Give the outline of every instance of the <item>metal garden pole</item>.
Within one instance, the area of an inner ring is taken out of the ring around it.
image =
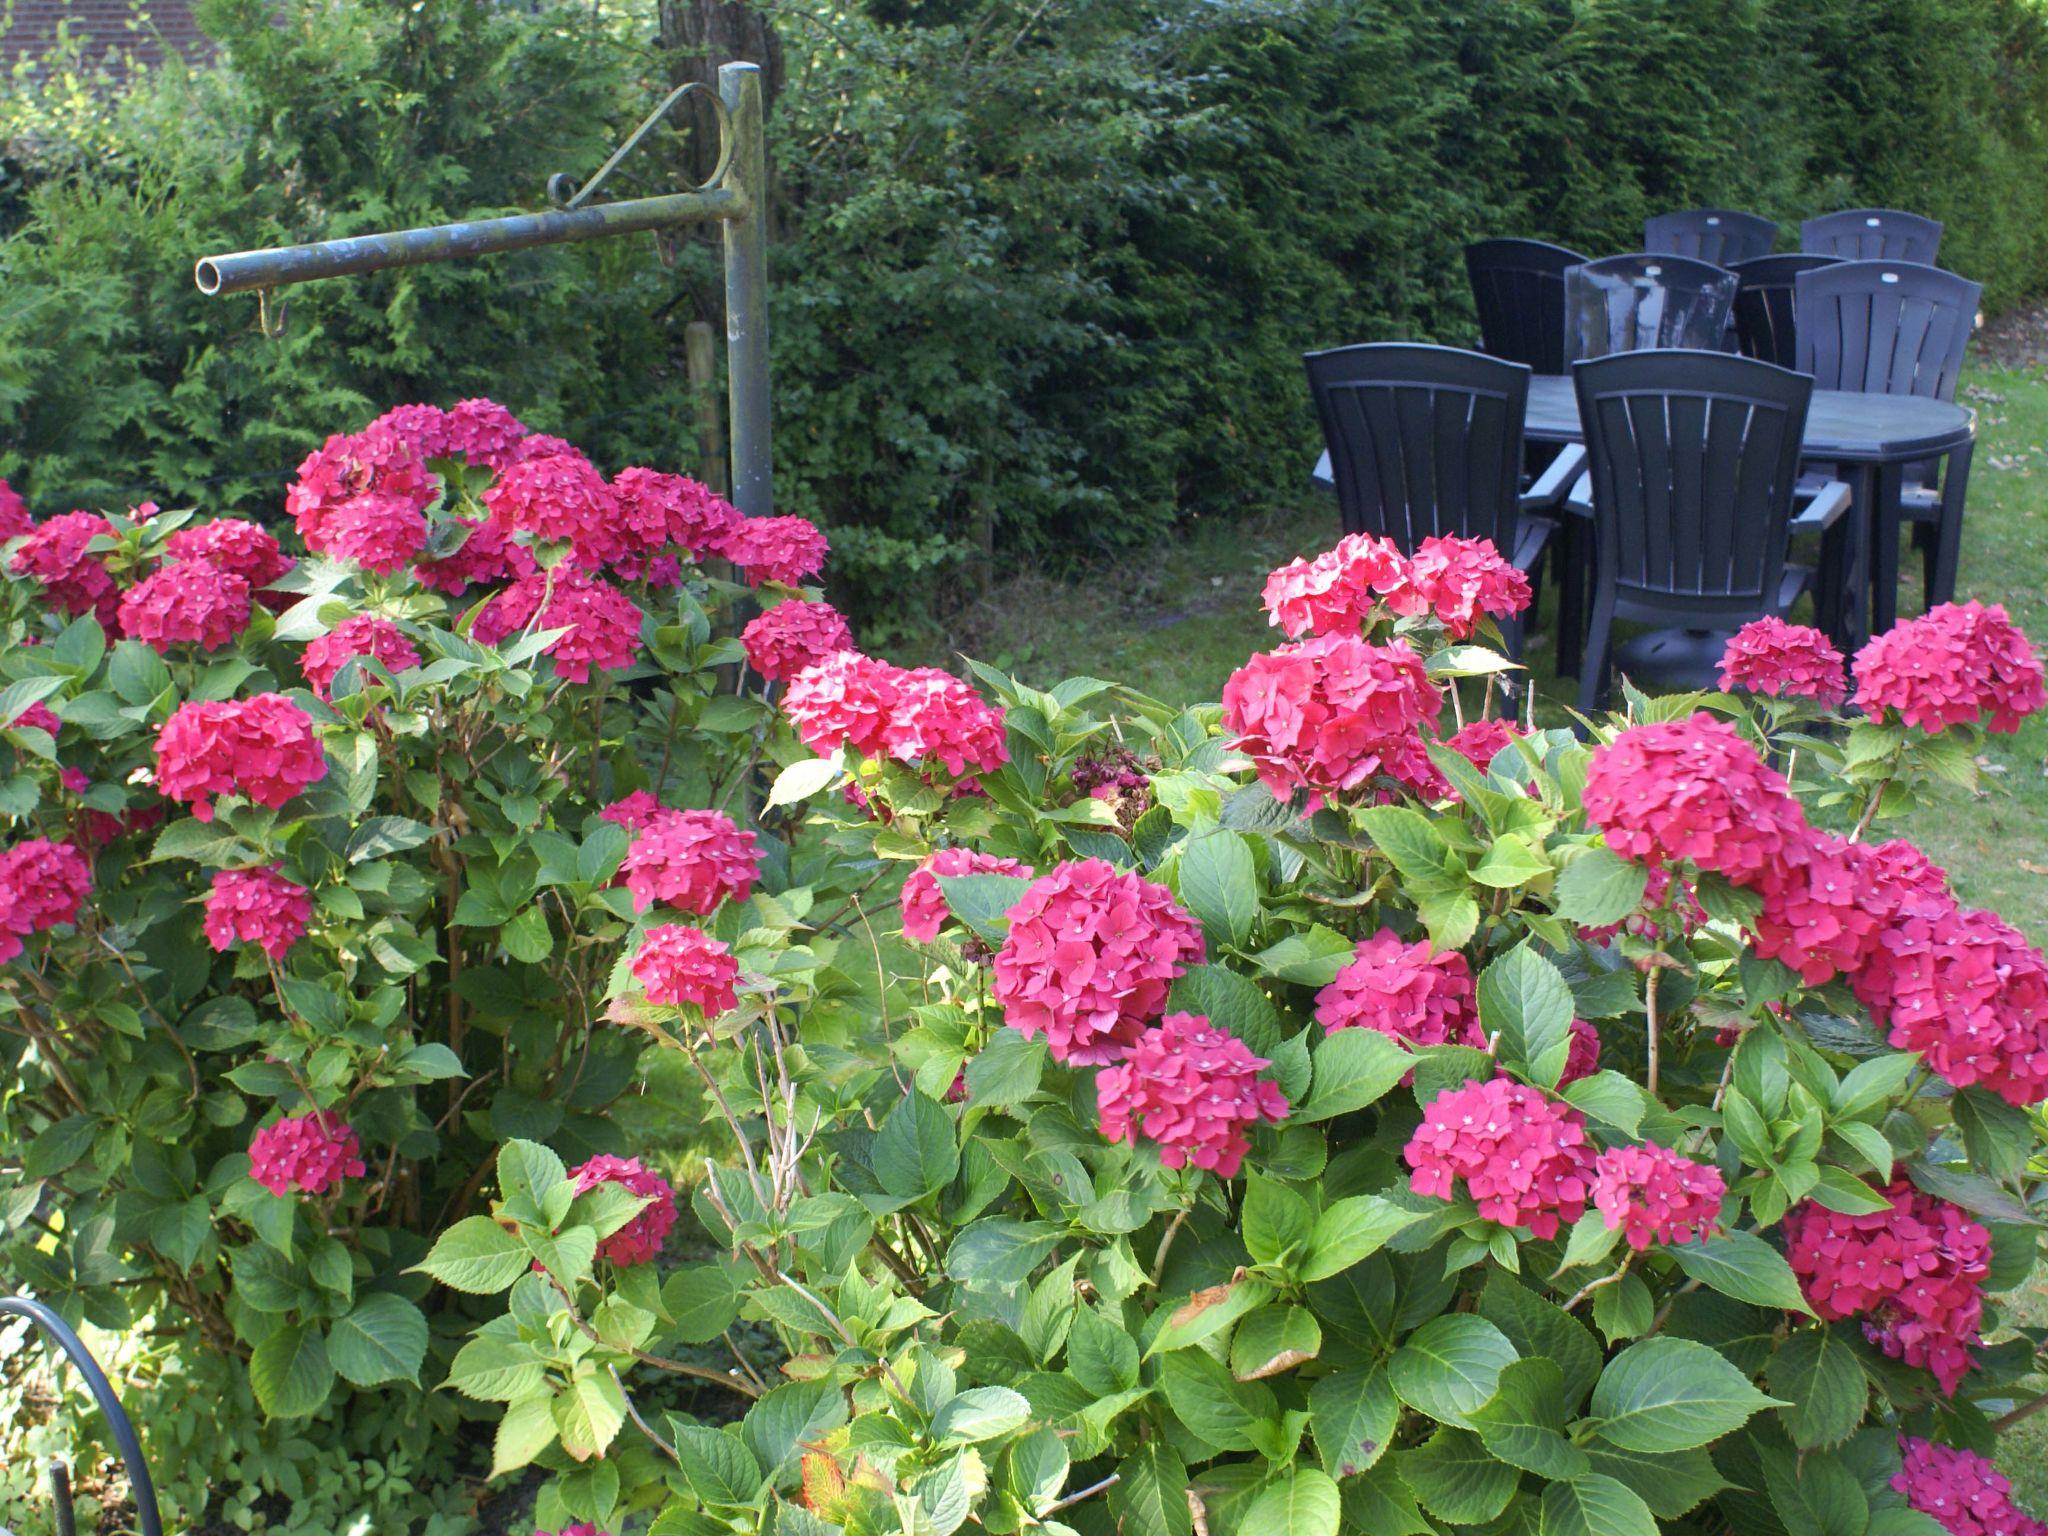
[[[277,249],[205,257],[195,265],[196,285],[208,296],[258,291],[265,329],[271,328],[267,302],[271,291],[300,282],[714,221],[722,223],[727,306],[728,376],[733,502],[747,516],[768,516],[773,509],[766,276],[767,171],[764,99],[757,65],[732,62],[721,67],[717,92],[693,81],[673,91],[584,184],[558,174],[547,185],[554,210],[374,234]],[[706,184],[686,191],[613,203],[588,201],[613,171],[686,95],[704,92],[715,105],[721,136],[720,158]]]

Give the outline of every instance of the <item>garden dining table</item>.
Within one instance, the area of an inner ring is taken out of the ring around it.
[[[1931,398],[1816,389],[1813,393],[1801,451],[1806,462],[1831,466],[1832,473],[1851,487],[1852,506],[1824,537],[1823,560],[1828,578],[1822,601],[1823,624],[1843,646],[1854,649],[1866,638],[1870,584],[1869,561],[1874,508],[1900,499],[1907,465],[1947,457],[1941,495],[1960,499],[1965,494],[1975,433],[1975,414],[1969,408]],[[1562,444],[1584,441],[1573,380],[1566,375],[1537,375],[1531,378],[1524,432],[1529,441]],[[1327,450],[1314,466],[1313,481],[1325,489],[1335,489]],[[1952,536],[1962,520],[1943,519]]]

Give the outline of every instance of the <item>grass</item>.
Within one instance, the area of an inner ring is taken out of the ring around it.
[[[1328,547],[1338,534],[1332,502],[1305,490],[1301,496],[1277,496],[1272,510],[1235,519],[1205,518],[1147,563],[1131,562],[1067,585],[1023,576],[967,611],[952,638],[957,648],[1037,681],[1084,673],[1107,676],[1173,702],[1214,700],[1228,675],[1251,653],[1277,643],[1258,602],[1265,575],[1275,564]],[[1958,596],[2003,602],[2027,633],[2048,644],[2048,365],[1975,369],[1966,376],[1963,396],[1978,410],[1980,431],[1971,487]],[[2048,718],[2035,717],[2015,735],[1992,738],[1982,755],[1980,791],[1942,790],[1932,804],[1879,829],[1911,838],[1944,866],[1965,902],[1998,910],[2039,943],[2048,943]],[[2022,1501],[2048,1515],[2048,1414],[2040,1414],[2004,1437],[2000,1459]],[[2048,1325],[2048,1272],[2040,1272],[2011,1302],[2018,1320]],[[1538,699],[1558,703],[1573,696],[1557,680],[1540,637],[1530,656]],[[1919,612],[1916,569],[1899,604],[1903,615]]]

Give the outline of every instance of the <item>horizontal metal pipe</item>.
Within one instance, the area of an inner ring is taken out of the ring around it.
[[[228,254],[201,259],[195,266],[196,285],[204,295],[223,295],[332,277],[700,222],[740,218],[747,212],[746,199],[731,188],[721,188],[585,206],[572,210],[527,214],[340,239],[308,245]]]

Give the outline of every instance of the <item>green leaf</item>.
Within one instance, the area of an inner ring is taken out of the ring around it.
[[[544,908],[536,901],[523,909],[501,928],[499,936],[506,953],[513,959],[525,964],[539,964],[553,953],[554,939]]]
[[[1850,1215],[1868,1215],[1890,1210],[1891,1202],[1871,1188],[1864,1180],[1838,1166],[1830,1164],[1818,1167],[1818,1180],[1808,1197],[1828,1209]]]
[[[1869,1398],[1869,1383],[1854,1344],[1842,1325],[1827,1325],[1798,1330],[1790,1335],[1773,1355],[1766,1373],[1771,1392],[1787,1402],[1779,1412],[1795,1444],[1804,1449],[1833,1446],[1845,1440],[1862,1424]]]
[[[553,1420],[564,1450],[576,1461],[585,1461],[602,1454],[610,1445],[625,1421],[624,1393],[611,1372],[587,1365],[553,1401]]]
[[[759,1464],[773,1475],[794,1464],[805,1446],[824,1437],[846,1422],[848,1412],[844,1393],[828,1379],[785,1383],[770,1390],[749,1409],[742,1424],[742,1435]]]
[[[1508,833],[1497,838],[1471,872],[1472,879],[1478,884],[1495,889],[1514,889],[1551,873],[1552,865],[1542,852],[1519,835]]]
[[[1381,1458],[1393,1436],[1401,1408],[1384,1365],[1347,1367],[1316,1382],[1309,1395],[1311,1421],[1323,1467],[1333,1476],[1346,1479],[1370,1468]]]
[[[1254,1450],[1253,1431],[1278,1419],[1278,1404],[1271,1389],[1261,1382],[1240,1383],[1234,1380],[1223,1366],[1201,1350],[1181,1349],[1165,1355],[1160,1366],[1160,1388],[1164,1399],[1188,1430],[1217,1450]]]
[[[1215,1027],[1242,1039],[1255,1054],[1269,1057],[1284,1037],[1279,1012],[1254,979],[1221,965],[1213,964],[1191,968],[1174,982],[1167,1006],[1167,1012],[1189,1012],[1207,1016]]]
[[[915,1201],[949,1183],[959,1171],[959,1153],[954,1122],[943,1107],[923,1093],[913,1090],[900,1099],[873,1140],[870,1160],[874,1175],[885,1191],[906,1201]]]
[[[1520,1063],[1533,1083],[1552,1089],[1561,1077],[1568,1054],[1574,1006],[1571,991],[1556,966],[1525,943],[1491,961],[1480,977],[1476,993],[1481,1024],[1489,1039],[1498,1035],[1502,1057],[1511,1064]]]
[[[1320,1325],[1311,1313],[1300,1307],[1270,1304],[1248,1314],[1238,1324],[1232,1335],[1230,1364],[1233,1375],[1240,1381],[1261,1380],[1284,1373],[1317,1356],[1323,1346]]]
[[[1639,1337],[1649,1330],[1655,1320],[1655,1302],[1647,1285],[1637,1274],[1627,1274],[1617,1283],[1610,1284],[1593,1293],[1593,1320],[1610,1345],[1624,1339]]]
[[[1854,1474],[1834,1455],[1814,1451],[1796,1457],[1777,1447],[1766,1447],[1762,1454],[1764,1480],[1772,1505],[1788,1530],[1803,1536],[1864,1536],[1869,1519],[1868,1498]]]
[[[1420,1413],[1444,1423],[1469,1428],[1469,1414],[1489,1400],[1497,1390],[1501,1371],[1518,1357],[1512,1344],[1495,1325],[1471,1314],[1445,1314],[1423,1324],[1392,1357],[1389,1377],[1399,1398]]]
[[[1001,1437],[1022,1426],[1030,1418],[1030,1404],[1021,1394],[1006,1387],[975,1387],[949,1400],[932,1420],[930,1437],[941,1444],[970,1444]]]
[[[554,1444],[557,1438],[551,1397],[537,1397],[511,1403],[500,1423],[494,1441],[492,1477],[496,1478],[526,1466],[537,1456]]]
[[[98,1129],[97,1120],[79,1113],[59,1120],[28,1139],[22,1158],[22,1176],[25,1182],[34,1182],[50,1178],[77,1163],[93,1145]]]
[[[1659,1527],[1644,1499],[1616,1479],[1592,1472],[1567,1482],[1554,1482],[1544,1489],[1540,1515],[1539,1536],[1659,1536]]]
[[[1405,807],[1383,806],[1369,808],[1357,813],[1357,820],[1367,835],[1403,876],[1412,879],[1442,878],[1449,849],[1443,838],[1429,820],[1419,812]]]
[[[1628,861],[1604,846],[1596,845],[1585,850],[1562,869],[1555,886],[1555,910],[1560,918],[1577,926],[1599,928],[1619,923],[1643,905],[1649,873],[1647,868]]]
[[[368,818],[353,830],[343,853],[348,864],[357,864],[393,853],[406,851],[424,844],[432,837],[432,830],[418,821],[405,817],[385,815]]]
[[[1288,1469],[1275,1482],[1268,1484],[1246,1510],[1237,1528],[1241,1536],[1338,1536],[1342,1502],[1336,1483],[1316,1468],[1299,1466]]]
[[[531,1225],[552,1226],[555,1220],[547,1215],[550,1192],[567,1183],[568,1174],[561,1158],[545,1145],[533,1140],[514,1138],[504,1143],[499,1152],[497,1173],[500,1190],[509,1214]]]
[[[531,1256],[518,1238],[487,1216],[468,1217],[443,1232],[428,1255],[415,1269],[429,1274],[453,1290],[471,1294],[492,1294],[505,1290],[528,1269]]]
[[[1578,1477],[1591,1469],[1585,1453],[1564,1436],[1567,1408],[1561,1370],[1555,1362],[1537,1357],[1513,1361],[1501,1373],[1497,1395],[1469,1415],[1488,1451],[1506,1462],[1554,1481]]]
[[[1147,1355],[1157,1355],[1185,1349],[1212,1336],[1273,1299],[1275,1288],[1268,1283],[1240,1275],[1216,1286],[1197,1291],[1172,1311],[1163,1327],[1156,1333]]]
[[[1602,1070],[1566,1085],[1561,1092],[1565,1099],[1592,1119],[1596,1119],[1629,1137],[1637,1136],[1646,1108],[1646,1098],[1641,1088],[1622,1074],[1609,1070]]]
[[[326,1404],[333,1386],[335,1375],[321,1331],[311,1324],[292,1324],[278,1329],[255,1347],[249,1363],[250,1384],[267,1417],[275,1419],[292,1419],[310,1415]]]
[[[1255,861],[1249,844],[1237,832],[1219,828],[1190,839],[1180,855],[1179,892],[1183,904],[1200,921],[1212,948],[1242,948],[1250,937],[1259,917],[1259,895]]]
[[[1910,1052],[1895,1052],[1867,1059],[1857,1063],[1840,1081],[1831,1096],[1830,1109],[1832,1116],[1838,1118],[1859,1117],[1883,1104],[1901,1089],[1919,1062],[1917,1054]]]
[[[1292,1251],[1297,1259],[1315,1227],[1316,1217],[1306,1199],[1278,1181],[1256,1173],[1249,1175],[1241,1215],[1241,1234],[1252,1259],[1259,1264],[1278,1264]]]
[[[1593,1391],[1590,1412],[1599,1422],[1598,1438],[1621,1449],[1655,1453],[1685,1450],[1706,1444],[1742,1425],[1758,1410],[1778,1403],[1757,1390],[1745,1375],[1713,1349],[1692,1341],[1659,1336],[1630,1346],[1608,1363]]]
[[[1254,958],[1262,970],[1268,974],[1299,985],[1317,987],[1328,985],[1353,956],[1355,946],[1348,938],[1325,926],[1315,925],[1299,933],[1291,934],[1258,953]]]
[[[796,804],[809,799],[836,783],[846,773],[843,761],[837,753],[829,757],[803,759],[784,767],[778,774],[770,791],[767,804],[771,808]]]
[[[1812,1315],[1795,1275],[1781,1253],[1753,1233],[1730,1231],[1716,1237],[1668,1247],[1664,1250],[1689,1277],[1718,1292],[1755,1305],[1776,1308]]]
[[[1357,1110],[1376,1102],[1395,1086],[1415,1067],[1415,1059],[1388,1036],[1369,1028],[1347,1028],[1330,1035],[1314,1050],[1312,1085],[1307,1099],[1295,1108],[1290,1118],[1297,1123],[1308,1123]]]
[[[1081,1386],[1099,1398],[1107,1398],[1138,1386],[1140,1363],[1138,1345],[1122,1325],[1086,1304],[1075,1307],[1066,1343],[1068,1370]]]
[[[536,1349],[522,1342],[481,1332],[464,1344],[450,1365],[444,1385],[477,1401],[513,1403],[536,1395],[544,1390],[545,1372]]]
[[[1317,1218],[1298,1270],[1300,1280],[1312,1282],[1332,1277],[1380,1249],[1392,1237],[1423,1219],[1423,1212],[1407,1210],[1377,1195],[1358,1195],[1335,1201]],[[1378,1033],[1374,1031],[1347,1031],[1351,1033]]]
[[[173,684],[168,666],[157,652],[137,640],[120,640],[114,647],[108,669],[108,683],[125,704],[136,707],[147,706]]]
[[[1009,911],[1018,904],[1031,882],[1023,877],[984,873],[937,878],[942,894],[951,913],[987,943],[1000,947],[1007,935]]]
[[[1529,1289],[1503,1270],[1496,1268],[1489,1273],[1479,1302],[1479,1315],[1499,1328],[1522,1358],[1548,1358],[1560,1370],[1563,1405],[1568,1412],[1576,1409],[1597,1380],[1602,1364],[1602,1352],[1587,1327],[1559,1306]]]
[[[1583,1446],[1596,1472],[1617,1479],[1641,1497],[1659,1519],[1677,1520],[1727,1485],[1706,1450],[1696,1449],[1663,1455],[1623,1451],[1594,1439]]]
[[[1049,1057],[1045,1040],[1028,1039],[1015,1029],[997,1029],[985,1047],[966,1062],[965,1069],[969,1105],[979,1108],[1011,1106],[1025,1102],[1037,1091]]]
[[[946,1269],[951,1279],[993,1285],[1020,1284],[1050,1254],[1060,1238],[1060,1230],[1048,1223],[1019,1221],[1008,1217],[992,1217],[976,1222],[958,1232],[947,1250]]]
[[[363,1295],[351,1312],[330,1326],[327,1349],[335,1371],[358,1387],[370,1387],[389,1381],[417,1381],[428,1340],[428,1323],[418,1307],[401,1297],[384,1291]]]
[[[1473,1525],[1491,1522],[1505,1510],[1519,1483],[1518,1470],[1495,1457],[1474,1434],[1457,1427],[1439,1427],[1429,1440],[1399,1457],[1399,1474],[1427,1510],[1449,1524]]]
[[[1181,1457],[1165,1443],[1155,1440],[1142,1444],[1117,1467],[1118,1481],[1107,1491],[1108,1510],[1122,1536],[1193,1536],[1192,1513],[1186,1497],[1190,1478]]]
[[[675,1321],[674,1333],[684,1342],[701,1345],[717,1338],[737,1319],[748,1273],[724,1261],[685,1267],[672,1273],[661,1285],[663,1306]]]

